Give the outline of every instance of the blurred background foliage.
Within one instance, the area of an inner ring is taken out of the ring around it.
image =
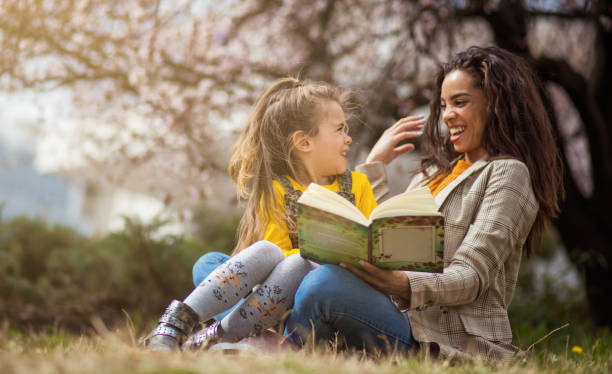
[[[169,234],[159,234],[166,222],[158,220],[145,224],[126,218],[126,228],[120,232],[114,232],[100,238],[85,237],[71,229],[59,226],[50,226],[41,220],[22,217],[0,220],[0,320],[7,320],[15,328],[23,330],[33,329],[38,330],[47,326],[54,326],[76,332],[83,332],[89,328],[91,317],[98,316],[111,326],[124,321],[126,312],[138,327],[141,323],[159,317],[165,306],[174,298],[184,298],[193,287],[191,267],[198,257],[209,251],[229,252],[232,248],[238,216],[230,216],[220,220],[216,220],[217,214],[198,215],[198,221],[211,240],[205,241],[200,238]]]

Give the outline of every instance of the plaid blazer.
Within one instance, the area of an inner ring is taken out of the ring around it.
[[[411,297],[410,301],[393,299],[400,310],[407,311],[414,339],[423,347],[428,347],[446,357],[472,358],[477,357],[510,360],[519,350],[511,344],[512,336],[507,310],[514,292],[524,244],[533,224],[539,207],[532,190],[529,172],[525,164],[515,159],[491,160],[486,158],[476,162],[441,191],[434,200],[445,219],[444,271],[440,274],[407,271],[411,287]],[[387,192],[385,171],[382,163],[360,165],[360,169],[367,174],[378,198]],[[424,184],[424,176],[418,173],[407,188],[411,189]]]

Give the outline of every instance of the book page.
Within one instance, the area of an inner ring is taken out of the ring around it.
[[[339,195],[315,183],[311,183],[298,200],[298,203],[306,205],[341,216],[365,226],[369,226],[369,221],[361,212],[357,207],[347,200]]]
[[[377,206],[372,212],[370,216],[371,221],[378,218],[405,215],[439,215],[435,201],[428,187],[423,187],[421,188],[405,192],[389,199]]]
[[[388,209],[390,210],[385,210],[377,212],[375,219],[385,218],[389,217],[406,216],[426,216],[439,215],[439,213],[425,210],[421,210],[399,209]]]
[[[384,262],[432,262],[436,261],[435,243],[435,227],[429,226],[409,226],[395,228],[381,229],[380,254],[385,257],[377,261]]]

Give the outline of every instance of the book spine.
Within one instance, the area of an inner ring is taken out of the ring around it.
[[[372,236],[372,226],[371,224],[368,228],[368,262],[372,264],[373,264]]]

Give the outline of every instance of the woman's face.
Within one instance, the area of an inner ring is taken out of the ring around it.
[[[455,151],[465,154],[465,160],[472,163],[483,157],[487,153],[481,144],[486,120],[486,101],[482,90],[474,86],[473,78],[467,72],[460,70],[454,70],[445,76],[441,89],[441,106],[442,118],[450,133],[450,140],[453,144]]]

